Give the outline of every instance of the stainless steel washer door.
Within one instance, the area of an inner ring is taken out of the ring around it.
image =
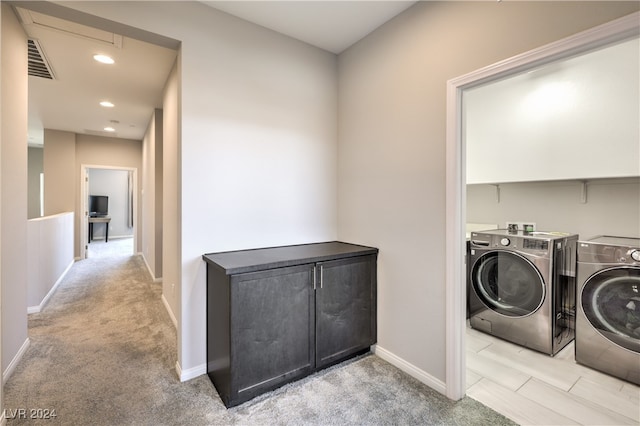
[[[477,296],[486,307],[500,314],[511,317],[522,317],[530,315],[539,309],[545,298],[545,287],[543,278],[533,263],[517,253],[506,251],[490,251],[479,257],[473,266],[471,274],[472,287]]]
[[[604,337],[610,341],[626,349],[640,353],[640,268],[621,267],[603,270],[593,275],[585,282],[581,295],[581,303],[585,316],[594,328]]]

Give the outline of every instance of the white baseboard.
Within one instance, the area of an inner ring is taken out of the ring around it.
[[[373,353],[411,376],[440,393],[446,396],[446,387],[445,383],[385,349],[375,344],[372,348]],[[207,373],[205,364],[191,368],[183,371],[178,361],[176,363],[176,371],[181,382],[187,381]]]
[[[176,362],[176,371],[181,382],[184,382],[192,379],[198,377],[207,373],[206,368],[206,364],[202,364],[202,365],[191,368],[187,370],[182,370],[179,362]]]
[[[445,383],[399,357],[387,350],[375,344],[372,348],[373,353],[411,376],[440,393],[446,396],[446,387]],[[178,361],[176,363],[176,371],[181,382],[187,381],[207,373],[205,364],[191,368],[183,371]]]
[[[133,238],[133,235],[117,235],[113,236],[109,235],[109,240],[124,239],[129,239]],[[93,238],[92,237],[92,241],[103,241],[105,240],[105,236],[101,236]]]
[[[440,393],[446,396],[446,384],[442,381],[434,377],[410,363],[378,345],[374,345],[372,349],[373,353],[411,376]]]
[[[158,283],[162,282],[162,277],[158,278],[156,278],[145,256],[143,252],[142,252],[137,253],[141,256],[146,266],[148,272],[152,279],[154,283]]]
[[[3,373],[2,378],[2,383],[4,387],[4,385],[15,370],[18,364],[24,355],[30,344],[29,338],[27,338],[16,354],[7,367]]]
[[[177,321],[177,320],[168,302],[163,294],[161,297],[162,302],[166,309],[169,315],[171,320],[173,323],[176,330],[178,326]]]
[[[74,259],[67,267],[60,276],[38,306],[32,306],[27,308],[27,314],[39,313],[46,304],[51,296],[53,295],[57,288],[71,268],[74,265],[75,261]]]

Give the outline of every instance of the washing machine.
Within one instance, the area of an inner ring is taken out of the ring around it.
[[[468,287],[469,321],[472,328],[537,351],[553,356],[575,338],[575,321],[576,247],[579,235],[554,232],[533,232],[501,230],[472,232],[468,247]]]
[[[600,236],[584,241],[579,241],[577,254],[578,310],[576,320],[575,357],[577,362],[633,383],[640,385],[640,238],[635,238],[608,236]]]

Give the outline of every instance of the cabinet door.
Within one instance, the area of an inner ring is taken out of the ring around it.
[[[235,275],[231,281],[231,363],[232,385],[230,405],[235,405],[288,382],[309,374],[313,370],[315,333],[314,322],[313,265],[303,265],[259,272]]]
[[[360,351],[367,351],[376,339],[376,256],[362,256],[334,261],[319,263],[316,268],[316,367],[321,368],[340,361]]]

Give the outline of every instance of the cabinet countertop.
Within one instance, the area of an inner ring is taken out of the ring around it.
[[[209,264],[221,269],[228,275],[258,271],[282,267],[293,266],[329,260],[374,254],[378,254],[378,249],[376,248],[336,241],[328,242],[286,246],[204,254],[203,259]]]

